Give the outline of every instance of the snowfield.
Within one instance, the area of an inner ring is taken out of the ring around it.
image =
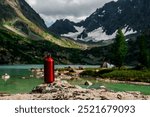
[[[61,36],[73,38],[75,40],[77,40],[77,36],[82,33],[85,28],[84,27],[80,27],[74,26],[75,28],[78,32],[72,33],[74,32],[70,32],[67,34],[62,34]]]
[[[73,38],[75,40],[81,40],[86,42],[92,40],[94,42],[100,41],[103,40],[107,40],[115,38],[117,31],[117,30],[111,35],[106,34],[106,31],[105,33],[102,27],[99,27],[99,28],[92,31],[88,33],[88,37],[84,38],[80,37],[82,38],[77,38],[79,34],[80,34],[86,29],[83,27],[79,27],[75,26],[75,29],[79,32],[72,33],[74,32],[70,32],[67,34],[60,35],[63,36]],[[126,37],[128,35],[137,33],[137,31],[135,31],[132,29],[127,25],[122,29],[122,31]]]

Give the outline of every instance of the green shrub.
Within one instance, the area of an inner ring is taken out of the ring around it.
[[[150,71],[146,70],[145,71],[143,70],[144,71],[132,70],[115,70],[109,73],[103,74],[102,77],[105,78],[110,78],[115,80],[128,81],[144,82],[150,82]]]
[[[105,78],[103,79],[108,78],[114,80],[126,81],[141,82],[150,82],[150,71],[148,70],[131,70],[129,69],[125,70],[109,69],[102,69],[98,71],[94,70],[86,70],[81,73],[80,74],[81,77],[96,77]]]

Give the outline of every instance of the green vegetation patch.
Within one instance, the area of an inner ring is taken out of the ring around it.
[[[115,70],[109,73],[103,74],[102,73],[102,77],[105,78],[111,78],[117,80],[130,81],[145,82],[149,82],[150,84],[150,71],[148,70],[136,71],[138,70]]]
[[[0,16],[0,21],[4,20],[8,20],[13,19],[16,17],[16,14],[14,10],[8,5],[4,3],[6,1],[2,0],[0,2],[0,9],[1,9],[0,13],[1,11]],[[6,11],[7,11],[7,12],[6,13]]]
[[[82,54],[82,50],[81,49],[69,48],[62,47],[51,42],[47,40],[32,40],[29,38],[25,38],[18,35],[10,31],[0,28],[0,64],[43,64],[43,58],[45,54],[45,53],[50,52],[55,61],[55,64],[67,64],[76,63],[74,64],[82,63],[84,64],[81,59],[82,57],[83,59],[81,52]]]
[[[99,70],[86,70],[84,71],[80,74],[82,78],[83,76],[90,77],[96,77],[105,78],[103,79],[108,78],[113,80],[126,81],[141,82],[146,82],[150,83],[150,71],[148,70],[131,70],[129,69],[125,70],[109,69],[103,69]]]

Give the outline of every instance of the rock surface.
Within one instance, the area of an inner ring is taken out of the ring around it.
[[[117,92],[109,91],[106,89],[84,89],[79,86],[75,86],[70,84],[66,81],[58,80],[56,80],[53,84],[49,85],[50,84],[42,84],[34,88],[31,92],[32,93],[26,94],[22,94],[4,95],[0,95],[0,100],[150,100],[150,96],[146,96],[142,94],[139,92]]]
[[[91,86],[93,83],[89,81],[86,81],[84,84],[84,85],[89,86]]]

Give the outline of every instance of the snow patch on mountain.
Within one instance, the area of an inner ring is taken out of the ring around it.
[[[86,41],[91,41],[95,42],[103,40],[107,40],[115,38],[117,31],[117,29],[113,34],[109,35],[103,30],[103,27],[100,27],[92,31],[87,33],[88,37],[84,38],[80,37],[82,38],[76,38],[86,29],[82,26],[83,27],[74,26],[77,31],[78,32],[72,33],[74,32],[70,32],[67,34],[62,34],[61,36],[72,38],[75,40],[80,40],[84,41],[88,42]],[[127,25],[122,29],[123,34],[126,36],[128,35],[137,33],[137,31],[135,31],[132,29]]]
[[[105,14],[106,12],[106,10],[103,10],[102,13]]]
[[[94,31],[88,33],[88,38],[90,38],[95,41],[106,40],[114,38],[116,34],[116,32],[111,35],[107,35],[106,32],[104,32],[102,27],[98,27],[100,28],[94,30]]]
[[[128,35],[137,33],[137,31],[132,30],[134,29],[129,28],[129,26],[126,26],[126,27],[122,29],[122,31],[126,37]]]
[[[106,32],[103,31],[102,27],[101,27],[97,29],[89,33],[88,32],[88,37],[90,37],[94,39],[95,41],[106,40],[115,38],[117,31],[116,31],[111,35],[107,35]],[[123,28],[122,31],[125,36],[132,34],[134,34],[138,32],[133,30],[134,29],[129,28],[129,26],[127,26]]]
[[[121,8],[119,6],[118,8],[118,13],[121,14],[122,12]]]
[[[102,17],[101,18],[105,16],[103,15],[98,15],[98,17]]]
[[[72,33],[74,32],[70,32],[67,34],[62,34],[61,36],[73,38],[75,40],[77,40],[77,36],[81,33],[82,33],[85,28],[82,26],[83,27],[74,26],[77,31],[78,32]]]
[[[95,42],[102,40],[107,40],[115,38],[117,31],[116,31],[111,35],[106,34],[106,31],[105,33],[102,27],[98,27],[100,28],[94,30],[94,31],[88,33],[88,37],[83,39],[81,39],[79,40],[90,41],[91,40]],[[127,26],[123,28],[122,31],[125,36],[132,34],[134,34],[138,32],[136,31],[132,31],[134,30],[128,27],[130,26]]]

